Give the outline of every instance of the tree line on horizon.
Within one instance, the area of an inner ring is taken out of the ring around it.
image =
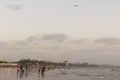
[[[68,65],[65,64],[67,63],[63,63],[68,61],[58,62],[53,62],[44,60],[44,61],[35,60],[27,59],[21,59],[21,60],[14,62],[10,62],[12,63],[16,63],[23,66],[29,66],[33,65],[38,66],[36,65],[45,66],[59,66],[64,67],[68,66],[77,67],[97,67],[99,66],[95,64],[83,63],[75,64],[77,63],[68,63]],[[7,61],[0,61],[0,63],[10,63]]]

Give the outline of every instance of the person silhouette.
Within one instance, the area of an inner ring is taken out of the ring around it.
[[[41,76],[44,77],[45,75],[45,66],[44,66],[41,71]]]
[[[38,77],[40,75],[40,71],[41,71],[39,67],[38,72]]]

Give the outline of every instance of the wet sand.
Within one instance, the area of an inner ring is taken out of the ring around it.
[[[41,74],[38,74],[37,69],[33,69],[29,72],[23,72],[25,73],[17,72],[17,69],[7,68],[0,68],[0,80],[80,80],[81,77],[70,73],[65,73],[67,72],[63,70],[65,69],[57,70],[59,69],[53,70],[49,70],[48,72],[48,69],[45,73],[45,77],[42,77]],[[84,79],[85,80],[86,80],[88,79]],[[82,80],[83,80],[83,79],[82,77]]]
[[[27,72],[25,71],[24,73],[18,72],[17,73],[17,69],[9,68],[0,68],[0,80],[120,80],[120,68],[112,68],[108,69],[96,68],[89,68],[73,69],[60,69],[50,70],[46,70],[45,75],[45,77],[42,77],[40,74],[39,75],[37,70],[39,69],[31,69],[31,71]]]

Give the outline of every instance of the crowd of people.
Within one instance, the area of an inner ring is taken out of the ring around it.
[[[20,74],[21,79],[23,75],[25,72],[27,76],[28,71],[29,73],[31,69],[29,68],[27,67],[29,66],[23,66],[25,67],[21,66],[17,68],[17,72],[20,73]],[[46,67],[44,65],[43,67],[39,67],[37,71],[38,71],[38,76],[45,77],[45,73]]]

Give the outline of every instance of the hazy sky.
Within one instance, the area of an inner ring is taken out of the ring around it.
[[[66,60],[76,62],[86,62],[104,64],[115,64],[120,65],[119,61],[120,55],[120,22],[120,0],[0,0],[0,54],[2,58],[0,59],[11,60],[18,60],[21,58],[31,58],[35,59],[44,60],[61,61]],[[79,5],[77,7],[73,6],[75,5]]]

